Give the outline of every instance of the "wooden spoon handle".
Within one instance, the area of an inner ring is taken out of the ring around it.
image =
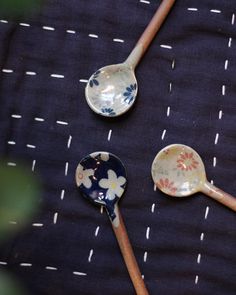
[[[160,28],[162,24],[166,18],[170,10],[175,2],[175,0],[163,0],[157,10],[146,29],[145,30],[141,36],[137,44],[142,44],[143,48],[143,53],[145,52],[156,34]]]
[[[236,211],[236,197],[234,197],[218,188],[207,181],[204,185],[202,191],[204,193],[210,197],[221,203],[234,211]]]
[[[132,68],[134,69],[149,46],[154,37],[160,28],[162,24],[166,18],[170,10],[174,4],[176,0],[162,0],[162,1],[156,12],[148,25],[138,41],[135,47],[132,51],[128,57],[125,62],[127,64]]]
[[[112,226],[115,234],[122,254],[129,273],[131,279],[135,289],[137,295],[149,295],[149,294],[146,288],[143,280],[136,260],[130,243],[124,223],[122,217],[118,208],[117,207],[117,211],[119,218],[119,223],[116,227],[112,222]]]

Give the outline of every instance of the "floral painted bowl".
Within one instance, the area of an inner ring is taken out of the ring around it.
[[[110,217],[112,221],[116,218],[115,206],[125,189],[127,182],[127,176],[125,168],[120,159],[114,155],[110,153],[106,152],[95,152],[90,154],[81,160],[76,170],[76,183],[83,195],[85,197],[94,203],[100,205],[105,206]]]
[[[87,102],[91,109],[95,112],[103,116],[110,117],[115,117],[121,115],[129,110],[133,104],[135,100],[138,91],[137,86],[137,82],[133,71],[127,64],[123,63],[123,64],[112,65],[104,67],[94,73],[90,78],[88,82],[85,90],[85,94]]]
[[[172,144],[162,149],[156,156],[152,164],[151,172],[153,180],[156,186],[163,192],[171,196],[180,197],[185,197],[200,191],[206,181],[206,175],[204,165],[201,158],[196,151],[189,147],[185,145],[179,144]]]

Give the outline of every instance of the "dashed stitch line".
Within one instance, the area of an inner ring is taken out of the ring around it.
[[[53,219],[53,223],[56,224],[58,219],[58,212],[55,212],[54,215]]]
[[[219,118],[220,121],[222,119],[223,113],[221,109],[219,112],[218,118]]]
[[[166,114],[168,118],[170,115],[170,106],[168,106],[167,109],[167,114]]]
[[[31,169],[33,173],[35,170],[36,160],[33,160]]]
[[[100,227],[98,225],[95,231],[95,234],[94,234],[96,238],[98,235]]]
[[[12,114],[11,117],[17,119],[23,118],[22,117],[22,116],[17,114]]]
[[[63,188],[61,191],[60,199],[63,200],[64,199],[65,191]]]
[[[56,121],[57,124],[64,125],[68,125],[68,122],[62,121],[58,121],[60,120]]]
[[[89,34],[88,36],[92,38],[98,38],[98,35],[94,34]]]
[[[26,23],[19,23],[20,26],[29,27],[30,27],[30,24]]]
[[[53,27],[46,26],[42,26],[42,29],[50,31],[55,31],[55,28]]]
[[[187,8],[188,11],[198,11],[198,8]]]
[[[216,157],[213,157],[213,167],[216,167],[217,160]]]
[[[166,129],[164,129],[161,137],[161,140],[164,140],[166,133]]]
[[[222,85],[222,95],[225,96],[226,86],[224,85]]]
[[[71,145],[72,140],[72,136],[70,134],[68,139],[67,146],[68,150],[69,149]]]
[[[0,20],[1,23],[8,23],[8,21],[6,20]]]
[[[1,261],[0,260],[0,265],[7,265],[7,262]]]
[[[224,69],[227,70],[228,68],[228,60],[227,59],[225,60]]]
[[[150,227],[147,227],[146,232],[146,239],[148,240],[150,237]]]
[[[172,49],[172,46],[163,44],[161,44],[160,47],[167,49]]]
[[[87,276],[87,273],[84,272],[74,271],[73,270],[72,274],[78,276]],[[34,264],[30,263],[22,262],[24,263],[19,263],[19,266],[22,267],[33,267],[33,265]],[[44,269],[47,270],[58,271],[59,269],[59,268],[52,266],[45,266]],[[8,265],[8,263],[4,261],[0,261],[0,265],[4,266]]]
[[[90,264],[94,251],[92,248],[89,253],[88,261]]]
[[[151,211],[153,214],[155,210],[155,206],[156,206],[154,202],[151,207]]]
[[[15,72],[11,69],[2,69],[2,72],[5,73],[12,73]]]
[[[16,142],[14,141],[8,141],[8,144],[11,145],[16,145]]]
[[[72,34],[76,34],[76,31],[74,30],[66,30],[67,33]]]
[[[150,4],[150,1],[144,0],[140,0],[140,2],[146,4]]]
[[[68,170],[69,164],[67,161],[65,164],[65,176],[69,175],[68,174]]]
[[[148,254],[145,250],[143,260],[145,263],[147,260],[147,256]]]
[[[200,241],[203,241],[204,239],[204,233],[202,232],[200,236]]]
[[[198,284],[199,278],[199,276],[197,274],[195,277],[195,284]]]
[[[36,148],[36,146],[31,144],[29,144],[25,145],[29,148],[34,149]]]
[[[58,270],[58,268],[50,266],[46,266],[45,269],[50,270]]]
[[[30,76],[34,76],[38,74],[37,73],[32,71],[26,71],[25,74]]]
[[[16,163],[12,162],[9,162],[8,161],[7,166],[14,166],[12,167],[16,166]]]
[[[211,9],[210,12],[215,13],[219,13],[217,14],[221,13],[221,11],[216,9]]]
[[[50,76],[53,78],[63,79],[65,76],[60,74],[51,74]]]
[[[111,140],[112,130],[110,128],[107,139],[109,142]]]
[[[45,119],[37,117],[35,117],[34,120],[40,122],[46,121],[45,120]]]
[[[74,271],[73,273],[74,275],[83,276],[87,276],[87,274],[86,273]]]
[[[218,143],[219,137],[219,133],[216,133],[214,144],[217,145]]]
[[[235,21],[235,14],[233,12],[231,20],[231,24],[234,25]]]
[[[201,254],[199,253],[197,257],[197,263],[200,264],[201,260]]]
[[[20,266],[25,267],[31,267],[33,265],[30,263],[20,263]]]
[[[43,227],[43,224],[41,223],[33,223],[32,226],[37,227]]]
[[[205,212],[205,217],[204,215],[205,220],[207,220],[209,213],[209,206],[207,206]]]
[[[230,36],[228,42],[228,47],[230,48],[232,44],[232,38]]]

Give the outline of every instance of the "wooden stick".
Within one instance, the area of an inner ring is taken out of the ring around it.
[[[126,63],[131,67],[134,69],[142,57],[144,53],[145,53],[151,42],[160,28],[162,24],[166,18],[170,10],[174,4],[176,0],[162,0],[162,1],[156,12],[148,25],[138,41],[135,47],[132,51],[128,57],[125,62]]]
[[[175,2],[175,0],[163,0],[157,10],[146,29],[145,30],[136,45],[141,44],[143,48],[143,54],[147,49],[154,37],[160,28],[162,24],[166,18],[170,10],[174,4]]]
[[[121,251],[126,265],[131,279],[135,289],[137,295],[149,295],[149,294],[146,288],[143,280],[136,260],[132,249],[123,220],[120,212],[118,208],[117,207],[117,212],[119,216],[119,226],[115,226],[112,222],[112,226],[118,242]]]
[[[210,197],[226,206],[234,211],[236,211],[236,197],[234,197],[218,188],[207,181],[206,182],[201,191]]]

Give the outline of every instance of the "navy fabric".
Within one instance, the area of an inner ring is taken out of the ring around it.
[[[161,1],[115,0],[92,1],[82,0],[59,1],[46,1],[39,12],[13,20],[0,16],[0,155],[7,158],[8,165],[18,164],[23,159],[41,179],[43,184],[40,212],[26,229],[0,247],[0,266],[15,274],[28,289],[30,294],[39,295],[92,294],[132,295],[134,291],[107,216],[80,196],[75,184],[75,170],[79,160],[89,153],[102,150],[114,153],[123,161],[128,173],[128,187],[120,203],[120,207],[138,263],[150,293],[156,295],[234,295],[236,291],[235,213],[201,194],[180,200],[164,196],[161,192],[154,190],[150,172],[151,164],[157,152],[167,144],[180,143],[189,145],[198,151],[205,163],[208,179],[224,190],[236,195],[236,147],[235,124],[236,114],[235,85],[236,47],[235,1],[205,0],[184,0],[178,1],[138,67],[136,72],[139,88],[137,101],[133,109],[121,117],[114,119],[98,117],[87,106],[84,95],[85,82],[95,70],[105,65],[122,62],[128,56]]]

